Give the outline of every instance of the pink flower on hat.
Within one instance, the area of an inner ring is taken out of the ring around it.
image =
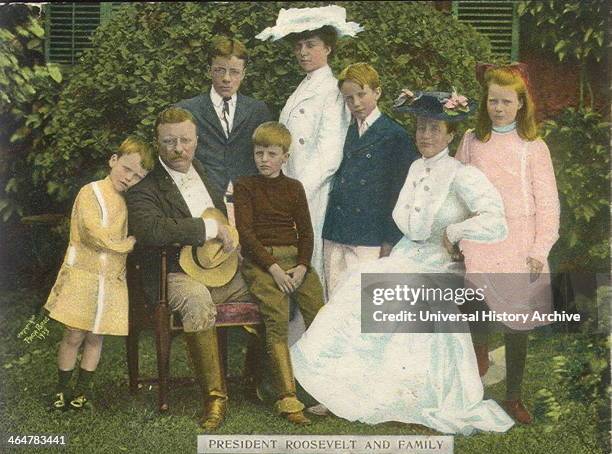
[[[463,112],[469,112],[468,99],[464,96],[458,94],[454,89],[449,98],[440,102],[444,102],[443,107],[444,112],[450,115],[457,115]]]

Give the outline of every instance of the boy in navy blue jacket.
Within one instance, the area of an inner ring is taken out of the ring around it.
[[[401,237],[401,233],[394,224],[392,212],[411,164],[419,156],[412,140],[401,126],[378,109],[377,102],[381,95],[380,79],[375,69],[366,63],[355,63],[346,67],[338,76],[338,86],[353,117],[352,123],[348,129],[343,152],[343,160],[334,178],[323,229],[325,278],[330,295],[338,281],[339,275],[347,268],[356,263],[388,255],[392,247]]]

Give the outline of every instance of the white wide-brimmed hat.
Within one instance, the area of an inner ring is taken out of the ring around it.
[[[270,38],[273,42],[292,33],[298,33],[315,30],[325,26],[331,26],[336,30],[338,37],[345,36],[354,36],[365,29],[356,22],[346,22],[346,12],[345,8],[335,5],[311,8],[299,8],[281,9],[274,27],[268,27],[256,36],[256,38],[264,41]]]

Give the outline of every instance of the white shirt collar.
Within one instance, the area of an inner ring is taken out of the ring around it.
[[[331,68],[327,65],[324,66],[313,71],[307,74],[306,79],[312,82],[326,77],[333,74]]]
[[[190,179],[193,175],[193,173],[197,173],[194,168],[192,163],[187,172],[183,173],[175,170],[171,168],[165,163],[161,157],[158,158],[164,168],[175,182],[177,184],[184,180],[185,178]]]
[[[218,94],[215,90],[213,86],[211,86],[210,93],[210,97],[213,104],[214,105],[219,108],[222,108],[223,104],[223,97]],[[236,102],[237,97],[237,93],[234,93],[228,102],[231,106],[234,106]]]
[[[429,158],[427,158],[423,157],[424,162],[427,166],[431,168],[431,167],[439,162],[444,158],[449,156],[449,150],[447,146],[446,148],[434,156]]]
[[[381,116],[381,113],[378,107],[376,106],[372,112],[364,119],[364,121],[368,128]]]

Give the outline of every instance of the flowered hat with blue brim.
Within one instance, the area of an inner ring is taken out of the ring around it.
[[[403,90],[399,97],[395,100],[393,107],[395,111],[412,113],[419,116],[450,122],[455,122],[464,120],[475,111],[478,103],[454,92],[418,91]]]
[[[312,8],[299,8],[281,9],[274,26],[268,27],[255,37],[263,41],[269,39],[275,41],[294,33],[316,30],[324,26],[331,26],[336,30],[338,37],[347,36],[354,36],[363,30],[362,26],[355,22],[346,22],[346,12],[345,8],[335,5]]]

